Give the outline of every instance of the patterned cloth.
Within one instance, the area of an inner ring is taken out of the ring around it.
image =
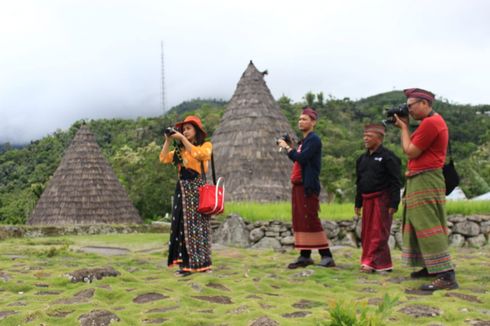
[[[199,194],[198,190],[205,182],[199,177],[193,179],[181,180],[177,184],[175,194],[175,204],[173,208],[173,215],[171,227],[171,233],[169,245],[169,249],[168,266],[179,264],[182,270],[194,272],[204,271],[211,268],[210,226],[210,217],[197,212],[199,200]]]
[[[448,249],[448,231],[446,222],[445,201],[445,184],[441,169],[433,170],[407,177],[406,193],[404,199],[404,207],[402,223],[403,237],[403,241],[402,260],[406,265],[416,267],[426,267],[429,273],[433,274],[451,270],[453,269],[450,255]]]
[[[295,240],[295,248],[300,249],[305,249],[309,250],[314,249],[326,249],[329,247],[327,238],[320,220],[318,216],[319,206],[319,199],[318,195],[313,194],[306,196],[303,185],[293,184],[292,189],[292,223]]]
[[[390,251],[388,243],[392,222],[392,217],[388,212],[390,205],[390,199],[389,190],[376,192],[362,195],[362,230],[361,234],[362,244],[362,250],[361,265],[380,271],[392,269],[392,264]]]

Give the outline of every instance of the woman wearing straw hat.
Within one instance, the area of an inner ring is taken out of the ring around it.
[[[199,187],[205,184],[200,174],[208,172],[208,162],[211,158],[212,144],[205,141],[206,133],[199,118],[191,115],[185,118],[185,120],[176,124],[175,129],[167,128],[165,135],[165,141],[160,156],[160,161],[164,164],[172,163],[178,167],[178,181],[176,187],[172,212],[171,232],[169,244],[168,266],[180,265],[180,269],[175,274],[179,276],[187,276],[194,272],[203,272],[211,270],[211,253],[209,233],[210,229],[210,216],[202,215],[197,211],[199,200]],[[170,151],[170,144],[172,140],[177,141],[174,150]]]

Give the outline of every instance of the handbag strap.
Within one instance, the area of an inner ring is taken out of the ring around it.
[[[449,162],[452,162],[453,161],[452,154],[451,144],[449,132],[448,133],[448,150]]]
[[[216,185],[216,178],[214,162],[214,157],[212,152],[211,155],[211,160],[212,174],[213,184]],[[207,182],[206,175],[204,171],[204,166],[203,161],[199,161],[201,162],[201,175],[204,182],[205,183]]]

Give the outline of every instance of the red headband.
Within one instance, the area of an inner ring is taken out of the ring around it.
[[[317,120],[318,116],[317,112],[313,109],[309,107],[307,107],[303,109],[302,114],[307,115],[312,119],[315,120]]]
[[[364,133],[371,132],[380,133],[378,134],[385,135],[385,127],[381,124],[369,124],[364,126]]]
[[[427,100],[431,102],[434,101],[435,97],[435,95],[433,93],[426,90],[421,89],[417,88],[413,88],[409,89],[405,89],[404,92],[404,93],[407,98],[413,97],[411,98],[416,98],[423,99]]]

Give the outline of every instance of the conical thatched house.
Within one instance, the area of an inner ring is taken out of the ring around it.
[[[290,198],[290,184],[289,180],[292,164],[283,151],[279,152],[276,143],[276,139],[286,133],[294,137],[294,132],[273,97],[264,80],[264,73],[259,72],[251,61],[238,83],[236,90],[226,109],[219,125],[212,137],[213,149],[217,174],[225,178],[226,192],[226,199],[237,201],[269,201],[286,200]]]
[[[119,182],[112,169],[102,154],[93,134],[89,130],[87,126],[82,125],[76,134],[48,185],[40,198],[27,223],[32,224],[59,225],[112,223],[113,224],[141,223],[142,220],[137,211],[130,201],[125,190]]]

